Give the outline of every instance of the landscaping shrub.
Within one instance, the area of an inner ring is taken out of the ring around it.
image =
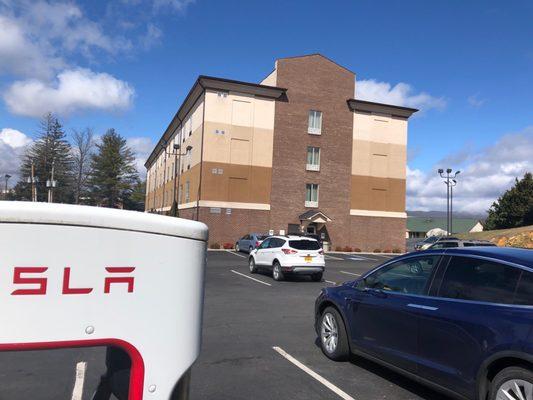
[[[232,243],[224,243],[223,246],[224,249],[233,249],[233,247],[234,247]]]
[[[393,252],[389,249],[386,249],[382,251],[385,253],[389,253]]]
[[[356,252],[360,252],[363,251],[359,248],[354,248],[353,251]]]
[[[211,249],[220,249],[221,247],[219,243],[212,243],[210,246]]]
[[[398,248],[394,248],[392,251],[392,253],[396,253],[397,254],[401,253],[401,250]]]
[[[338,246],[336,246],[335,249],[335,251],[342,251],[342,247]]]
[[[343,248],[343,252],[352,252],[352,248],[350,246],[346,246]]]
[[[381,253],[381,249],[374,249],[373,252],[376,253]]]

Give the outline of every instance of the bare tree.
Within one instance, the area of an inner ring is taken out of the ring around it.
[[[91,168],[90,163],[95,143],[93,130],[89,128],[85,128],[84,130],[72,130],[72,150],[73,154],[75,178],[74,187],[74,200],[76,204],[79,204],[83,197],[84,193],[88,193],[87,187],[88,185],[88,180],[91,173]]]

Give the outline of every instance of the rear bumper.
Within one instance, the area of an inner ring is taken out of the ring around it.
[[[304,275],[307,274],[311,274],[320,273],[324,271],[325,267],[320,265],[316,266],[303,265],[301,266],[282,266],[282,271],[285,273],[289,273],[300,274]]]

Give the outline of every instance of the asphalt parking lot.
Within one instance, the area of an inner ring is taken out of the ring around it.
[[[371,362],[355,357],[348,362],[333,362],[323,355],[317,343],[313,327],[314,300],[322,287],[351,280],[391,257],[384,255],[338,255],[326,256],[326,269],[323,282],[313,282],[306,277],[277,283],[267,272],[251,275],[248,270],[247,254],[224,251],[209,251],[207,265],[202,353],[192,369],[191,400],[250,399],[342,399],[349,400],[398,399],[448,400],[448,398]],[[0,352],[0,400],[90,400],[98,384],[100,375],[105,372],[105,348],[88,348],[49,351],[45,353],[36,351],[18,353]],[[80,367],[84,373],[80,379]]]
[[[248,271],[246,254],[217,251],[208,254],[204,316],[203,346],[201,356],[193,368],[191,387],[192,400],[225,399],[390,399],[404,400],[411,399],[444,400],[448,398],[371,362],[355,357],[349,362],[336,363],[326,358],[318,347],[313,327],[314,301],[323,285],[331,285],[353,279],[389,258],[384,255],[335,255],[326,257],[326,269],[323,282],[312,282],[306,278],[276,283],[268,273],[250,275]],[[316,379],[309,374],[315,374]]]

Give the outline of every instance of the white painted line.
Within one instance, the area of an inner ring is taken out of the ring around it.
[[[326,379],[309,368],[287,353],[282,349],[278,347],[273,347],[273,349],[283,357],[305,372],[339,396],[341,398],[345,400],[355,400],[355,399]]]
[[[340,271],[341,273],[351,275],[357,276],[361,276],[361,274],[354,273],[345,271]]]
[[[338,283],[332,281],[326,280],[325,281],[327,283],[329,283],[335,285]]]
[[[268,286],[272,286],[271,284],[254,278],[249,276],[245,274],[243,274],[234,270],[231,270],[231,272],[242,276],[257,282]]]
[[[239,254],[229,250],[225,250],[226,252],[234,255],[239,257],[246,258],[247,258],[246,256]]]
[[[74,388],[73,388],[71,400],[82,400],[83,396],[83,389],[85,377],[87,362],[78,362],[76,366],[76,374]]]
[[[344,261],[344,259],[340,257],[336,257],[328,255],[325,255],[324,257],[329,259],[338,260]]]
[[[348,257],[349,260],[358,261],[366,260],[367,261],[379,261],[379,259],[372,258],[360,256],[352,256]]]

